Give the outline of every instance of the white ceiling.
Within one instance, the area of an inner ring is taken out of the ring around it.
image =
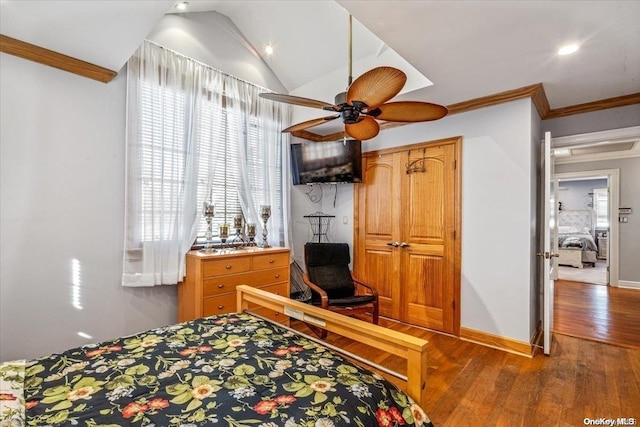
[[[640,1],[416,1],[352,0],[324,1],[206,1],[190,0],[190,12],[215,10],[228,16],[260,53],[267,42],[275,44],[276,54],[264,59],[288,90],[295,90],[347,65],[347,27],[344,8],[381,40],[366,35],[366,29],[354,22],[354,59],[381,54],[387,45],[433,82],[432,86],[401,96],[406,99],[424,100],[446,105],[542,82],[552,109],[640,92]],[[118,71],[165,11],[172,11],[173,0],[49,1],[0,0],[0,33]],[[576,54],[563,57],[556,56],[557,48],[569,42],[579,43],[581,47]],[[345,87],[338,87],[323,100],[328,101]],[[363,72],[354,66],[354,77]]]

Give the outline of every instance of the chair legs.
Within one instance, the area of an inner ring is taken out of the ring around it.
[[[378,300],[375,300],[373,303],[372,319],[372,323],[376,325],[378,325],[379,317],[379,307]]]
[[[325,340],[328,334],[328,331],[326,330],[311,324],[307,323],[305,323],[313,333],[321,339]]]

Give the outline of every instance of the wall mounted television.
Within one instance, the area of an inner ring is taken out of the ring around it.
[[[291,145],[291,161],[293,185],[324,183],[355,183],[362,182],[361,141],[357,140],[340,140],[332,142],[313,142]]]

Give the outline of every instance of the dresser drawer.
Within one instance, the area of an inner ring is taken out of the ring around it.
[[[212,260],[205,261],[202,266],[203,270],[203,277],[208,278],[214,276],[246,272],[251,269],[251,260],[248,256],[228,259]]]
[[[237,300],[236,293],[230,293],[219,296],[206,298],[203,301],[203,317],[233,312],[237,312]]]
[[[260,270],[273,268],[278,267],[287,267],[290,263],[290,257],[288,253],[278,253],[272,254],[257,255],[253,257],[253,270]]]
[[[288,280],[288,266],[275,269],[229,275],[203,280],[203,296],[208,297],[227,293],[234,292],[237,285],[245,284],[252,286],[259,286],[266,285]]]

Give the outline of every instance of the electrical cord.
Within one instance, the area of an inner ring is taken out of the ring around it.
[[[312,194],[315,190],[314,185],[310,185],[310,187],[309,191],[305,193],[309,199],[312,203],[318,203],[322,200],[323,196],[323,194],[322,187],[320,187],[320,195]]]

